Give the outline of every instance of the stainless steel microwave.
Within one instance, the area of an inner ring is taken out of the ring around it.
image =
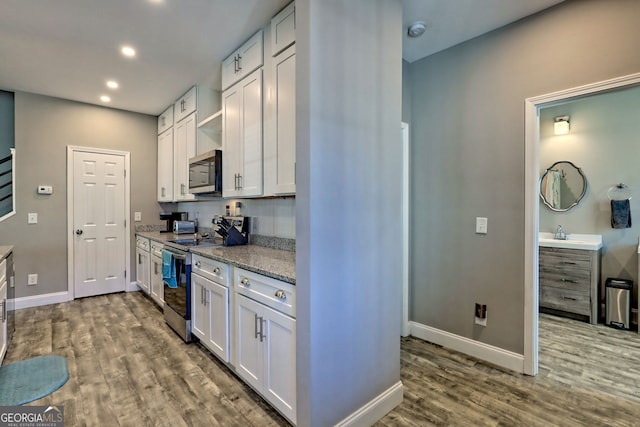
[[[189,159],[189,192],[197,195],[222,196],[222,150],[213,150]]]

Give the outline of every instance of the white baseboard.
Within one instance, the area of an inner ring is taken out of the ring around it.
[[[524,355],[516,353],[444,331],[415,322],[410,322],[410,334],[413,336],[435,344],[440,345],[445,348],[454,350],[465,354],[488,362],[501,367],[520,373],[524,373]]]
[[[403,401],[403,383],[399,381],[364,405],[356,411],[335,425],[338,427],[367,427],[372,425],[383,417],[397,406]]]
[[[67,302],[73,300],[71,293],[67,291],[59,292],[39,295],[24,297],[16,298],[14,301],[16,310],[47,305],[60,303]]]
[[[142,289],[138,286],[137,282],[129,282],[126,286],[126,287],[125,291],[128,292],[139,291]]]

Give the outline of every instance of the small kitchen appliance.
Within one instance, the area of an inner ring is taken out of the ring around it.
[[[182,220],[178,221],[173,221],[173,234],[192,234],[196,233],[196,228],[195,221],[189,221]]]
[[[197,195],[202,195],[212,197],[222,197],[222,150],[212,150],[189,159],[189,193]]]
[[[162,233],[173,232],[174,226],[174,221],[183,221],[188,219],[188,212],[173,212],[171,213],[160,213],[160,220],[166,221],[166,229],[159,231]]]

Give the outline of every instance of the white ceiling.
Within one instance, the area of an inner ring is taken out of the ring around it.
[[[107,94],[113,99],[107,106],[126,110],[156,115],[195,83],[204,84],[216,89],[220,87],[220,64],[222,60],[287,4],[291,0],[1,0],[0,5],[0,89],[24,91],[101,105],[100,95]],[[560,2],[560,0],[403,0],[404,27],[403,56],[409,62],[442,50]],[[418,19],[427,23],[427,31],[420,39],[410,39],[405,35],[408,24]],[[118,51],[125,43],[134,46],[139,54],[133,59],[123,58]],[[106,89],[105,83],[110,78],[121,83],[117,90]]]

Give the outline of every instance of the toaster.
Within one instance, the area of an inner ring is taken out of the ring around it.
[[[192,234],[196,233],[195,221],[187,221],[181,220],[179,221],[174,221],[173,226],[173,234]]]

